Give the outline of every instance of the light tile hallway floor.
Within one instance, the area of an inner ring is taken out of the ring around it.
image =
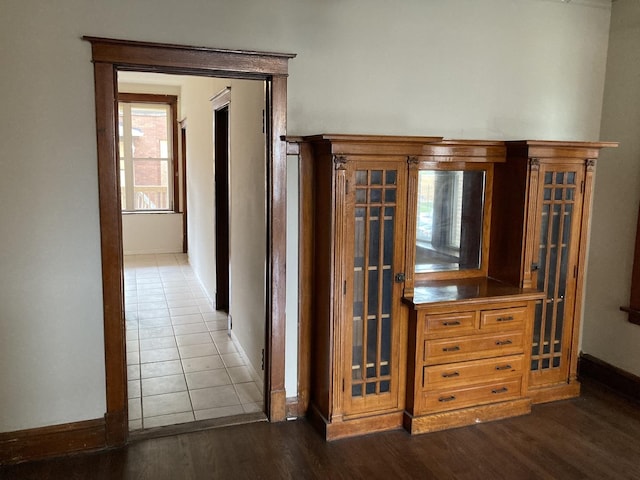
[[[129,430],[136,430],[200,420],[262,411],[263,405],[261,384],[252,375],[252,370],[227,333],[227,315],[214,310],[211,302],[188,263],[187,256],[183,254],[164,254],[160,255],[134,255],[125,257],[125,301],[127,364],[129,407]]]

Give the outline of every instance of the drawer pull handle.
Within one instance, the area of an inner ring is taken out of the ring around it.
[[[495,370],[501,371],[504,370],[508,370],[512,368],[513,367],[509,364],[501,366],[497,366],[496,365]]]
[[[460,347],[456,345],[456,346],[442,348],[444,349],[441,349],[445,352],[452,352],[459,351],[460,349]]]
[[[505,322],[514,320],[514,317],[512,316],[509,316],[505,317],[501,317],[497,318],[497,322]]]
[[[460,376],[459,372],[455,371],[454,372],[448,373],[443,373],[442,376],[444,378],[452,378]]]
[[[457,398],[453,395],[452,395],[448,397],[441,397],[437,400],[440,402],[447,402],[455,400]]]
[[[461,322],[457,320],[453,321],[446,321],[441,324],[444,326],[456,326],[461,325]]]
[[[503,387],[499,389],[494,389],[492,390],[492,394],[497,394],[504,393],[508,392],[508,388],[507,387]]]
[[[499,340],[495,342],[496,345],[501,346],[506,345],[510,345],[513,343],[512,340],[506,339],[508,340]]]

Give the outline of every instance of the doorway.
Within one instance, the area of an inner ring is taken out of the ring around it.
[[[128,436],[123,286],[122,222],[119,205],[117,146],[116,80],[118,70],[135,70],[258,79],[266,81],[268,162],[267,169],[267,310],[265,344],[265,410],[270,421],[281,421],[285,419],[286,393],[284,389],[285,315],[285,271],[286,245],[285,241],[286,195],[286,102],[288,61],[296,55],[235,51],[118,40],[84,36],[92,45],[92,58],[94,63],[98,160],[99,194],[104,316],[106,396],[106,445],[113,446],[125,444]]]
[[[262,130],[262,113],[265,107],[264,81],[126,71],[118,73],[118,98],[140,100],[154,94],[152,101],[173,94],[179,118],[188,118],[191,129],[182,139],[189,142],[189,189],[187,201],[178,202],[172,211],[140,210],[123,212],[123,239],[129,431],[137,437],[149,434],[151,428],[215,419],[217,425],[234,416],[233,422],[263,420],[263,372],[261,368],[261,355],[264,348],[266,232],[265,228],[265,136]],[[132,171],[121,187],[149,193],[158,181],[166,182],[167,176],[148,175],[149,152],[159,154],[150,147],[175,144],[165,120],[158,129],[156,111],[134,105],[127,110],[123,108],[119,121],[120,147],[133,155]],[[214,301],[217,284],[229,292],[229,275],[222,281],[213,274],[220,265],[227,273],[233,269],[236,295],[232,302],[219,305]],[[180,218],[187,202],[193,211],[188,222],[194,245],[189,255],[182,255]],[[231,239],[236,253],[230,264],[228,253],[222,261],[214,256],[214,248],[224,244],[226,253]],[[179,158],[167,158],[170,169],[181,162]],[[178,188],[173,196],[179,200],[187,192]],[[231,174],[235,180],[233,193],[228,192]],[[234,87],[234,103],[230,101],[230,85]],[[233,129],[229,124],[229,115],[234,117]],[[214,176],[221,186],[212,186]],[[236,320],[231,330],[231,313]],[[186,183],[177,177],[176,185]],[[232,232],[228,227],[232,219],[234,228]]]
[[[229,90],[228,88],[212,99],[214,132],[214,161],[215,221],[215,247],[216,281],[215,306],[216,310],[229,313],[230,297],[230,270],[230,213],[229,188],[230,182],[229,149],[230,145],[229,138]]]

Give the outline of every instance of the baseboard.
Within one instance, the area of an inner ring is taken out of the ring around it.
[[[241,356],[245,359],[247,363],[246,365],[253,380],[258,386],[261,391],[265,390],[264,389],[264,370],[262,375],[259,374],[251,363],[247,354],[233,330],[230,330],[230,336],[231,340],[234,344]]]
[[[105,422],[103,418],[97,419],[4,433],[0,433],[0,465],[19,463],[84,451],[106,448],[106,431]]]
[[[636,401],[640,401],[640,377],[609,364],[591,355],[581,353],[578,362],[578,370],[579,378],[584,379],[588,379],[596,381],[619,393]]]
[[[298,397],[287,397],[285,406],[286,410],[286,416],[288,420],[291,419],[304,417],[305,413],[301,411],[301,406],[300,401]]]

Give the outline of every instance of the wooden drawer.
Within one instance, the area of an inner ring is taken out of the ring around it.
[[[467,312],[456,312],[441,314],[426,314],[424,317],[424,331],[427,338],[439,338],[456,336],[473,333],[477,330],[477,325],[478,311],[469,311]]]
[[[494,333],[464,337],[429,340],[424,341],[424,362],[431,365],[452,362],[515,354],[523,353],[524,335],[522,331],[513,331],[502,333]]]
[[[521,377],[516,377],[502,380],[451,389],[427,391],[422,394],[422,412],[426,413],[453,410],[473,406],[510,400],[521,397],[521,391],[522,381]]]
[[[423,388],[440,388],[457,385],[470,382],[495,379],[504,377],[512,374],[521,375],[524,369],[524,355],[517,355],[515,356],[501,357],[475,361],[423,367]]]
[[[489,310],[485,310],[480,313],[480,330],[496,330],[498,329],[502,331],[506,330],[523,329],[525,324],[527,312],[526,306],[501,309]]]

